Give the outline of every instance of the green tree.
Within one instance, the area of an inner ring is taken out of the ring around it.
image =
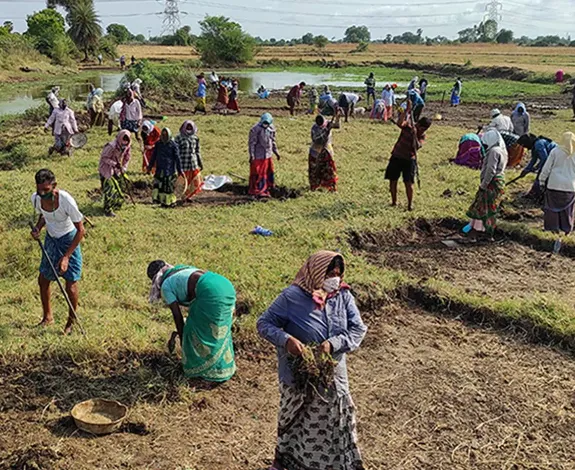
[[[369,29],[365,26],[355,26],[355,25],[346,29],[344,37],[344,42],[353,43],[370,42],[371,36]]]
[[[254,38],[242,30],[241,25],[222,16],[206,16],[204,20],[200,21],[201,34],[196,41],[196,48],[200,52],[202,60],[206,63],[210,64],[221,63],[245,63],[254,58],[256,45]]]
[[[4,21],[2,28],[7,32],[10,33],[14,32],[13,31],[13,25],[12,21]]]
[[[316,48],[320,49],[324,49],[327,45],[329,42],[328,38],[322,35],[319,35],[314,37],[313,44]]]
[[[496,42],[501,44],[505,44],[512,43],[513,41],[514,35],[513,31],[505,29],[501,29],[498,33],[496,37]]]
[[[65,35],[65,21],[62,15],[56,11],[48,8],[27,17],[27,24],[28,28],[25,34],[33,43],[35,48],[40,52],[51,57],[55,42]]]
[[[301,40],[302,44],[309,45],[315,44],[314,43],[314,35],[311,33],[306,33],[306,34],[302,36]]]
[[[144,35],[143,34],[139,34],[135,36],[134,40],[139,43],[145,43],[146,41],[146,39]]]
[[[477,26],[474,26],[470,28],[467,28],[458,32],[459,37],[459,41],[462,43],[470,43],[477,42],[478,38],[478,33]]]
[[[99,18],[95,11],[93,1],[91,0],[75,0],[71,7],[67,16],[67,21],[70,26],[69,34],[76,45],[84,54],[84,60],[88,61],[88,53],[96,50],[102,35],[102,29]]]
[[[483,22],[477,27],[477,31],[479,35],[478,40],[480,42],[491,42],[495,41],[497,35],[498,25],[496,21],[490,19]]]
[[[106,31],[109,36],[116,41],[117,44],[124,44],[130,41],[134,40],[134,36],[128,29],[125,25],[117,24],[111,24],[107,27]]]

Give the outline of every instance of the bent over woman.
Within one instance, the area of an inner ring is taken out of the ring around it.
[[[177,332],[173,333],[169,345],[171,352],[175,346],[175,338],[179,337],[182,348],[182,359],[184,372],[187,377],[217,382],[227,381],[233,376],[236,370],[231,330],[236,301],[236,292],[230,281],[219,274],[203,271],[191,266],[183,265],[172,266],[161,260],[156,260],[148,265],[147,274],[152,283],[149,299],[151,303],[162,300],[167,304],[172,312]],[[188,316],[185,322],[182,315],[180,306],[188,307]]]
[[[338,180],[333,148],[331,132],[333,128],[339,127],[339,117],[334,121],[328,123],[323,115],[318,115],[311,130],[312,143],[309,150],[309,168],[308,168],[310,187],[312,191],[316,190],[321,187],[328,189],[330,191],[336,191],[336,185]]]
[[[274,462],[271,470],[363,470],[363,466],[357,442],[355,407],[349,391],[346,362],[346,353],[356,350],[362,342],[367,330],[362,320],[349,286],[342,282],[345,266],[343,257],[336,252],[320,251],[310,257],[298,273],[292,285],[285,289],[258,321],[257,326],[259,334],[277,347],[280,388],[280,409],[278,421],[278,437]],[[331,355],[336,362],[333,379],[325,391],[303,390],[295,382],[290,357],[303,355],[305,345],[318,344],[321,351]]]

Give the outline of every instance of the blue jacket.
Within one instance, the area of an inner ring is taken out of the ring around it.
[[[368,329],[363,322],[353,296],[349,290],[343,288],[337,295],[327,300],[324,310],[319,310],[311,296],[298,286],[292,285],[282,292],[268,309],[259,319],[257,323],[258,331],[262,337],[277,347],[279,380],[289,386],[294,386],[293,377],[288,360],[288,354],[285,346],[290,336],[294,337],[305,344],[313,343],[320,344],[327,340],[331,343],[333,358],[338,361],[335,371],[335,384],[338,395],[343,396],[349,393],[345,353],[358,349]]]
[[[524,170],[525,173],[534,172],[538,173],[542,169],[545,164],[550,153],[558,145],[554,142],[543,139],[538,139],[535,143],[532,152],[531,160]]]

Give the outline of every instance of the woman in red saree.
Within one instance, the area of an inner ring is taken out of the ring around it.
[[[266,113],[261,116],[260,122],[253,127],[250,132],[249,139],[250,172],[249,187],[249,194],[258,197],[270,197],[270,191],[274,186],[274,170],[272,158],[275,154],[279,162],[280,156],[276,142],[276,131],[273,125],[273,118],[270,113]]]
[[[151,158],[154,148],[156,144],[160,139],[161,133],[160,129],[156,126],[150,121],[145,121],[142,126],[142,138],[144,147],[143,156],[143,162],[142,171],[145,173]]]

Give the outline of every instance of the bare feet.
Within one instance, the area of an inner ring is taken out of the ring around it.
[[[412,210],[413,212],[413,206],[409,205],[411,206],[408,206],[407,210],[411,212]]]
[[[171,355],[172,353],[173,355],[176,345],[176,341],[178,338],[178,333],[174,331],[171,336],[171,337],[168,342],[168,349]]]
[[[73,319],[69,317],[64,330],[64,335],[68,335],[72,333],[74,320]]]
[[[39,327],[47,327],[55,323],[53,318],[45,318],[36,326]]]

